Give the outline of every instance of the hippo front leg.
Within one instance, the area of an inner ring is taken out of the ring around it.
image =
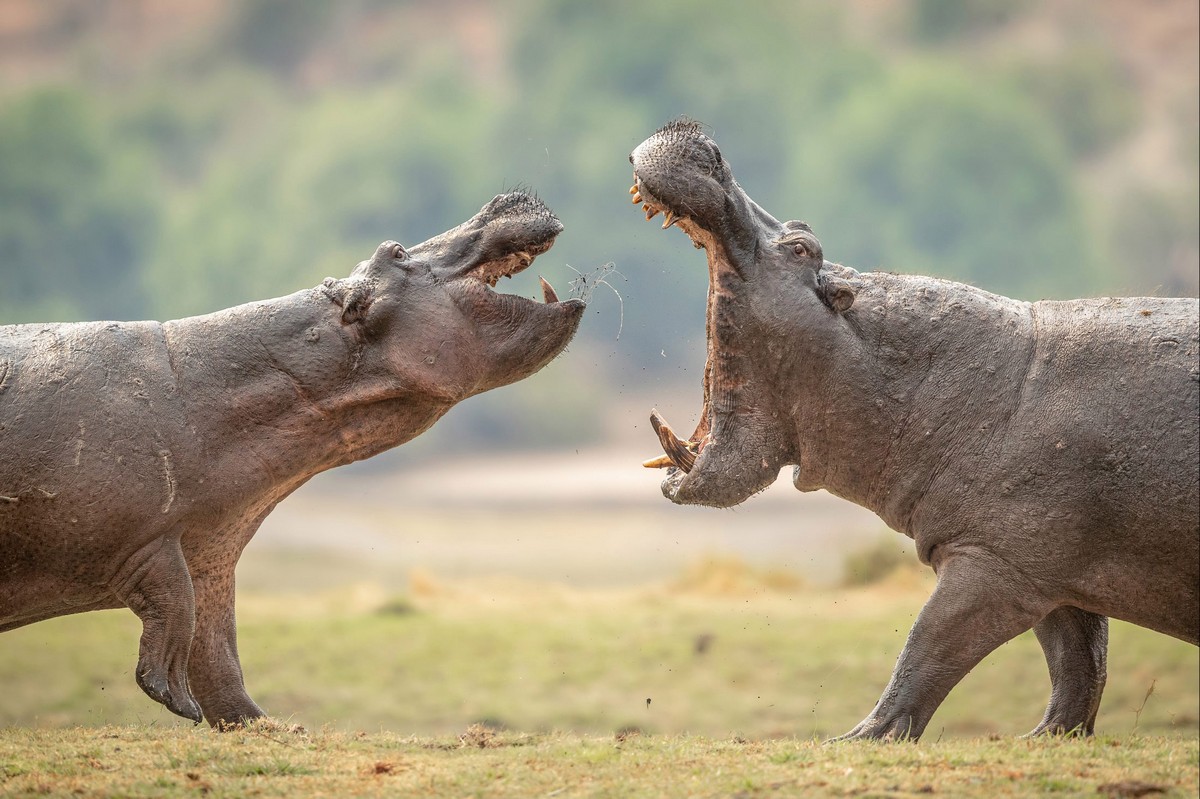
[[[139,550],[117,575],[115,592],[118,598],[141,619],[143,627],[135,676],[139,686],[153,699],[161,703],[172,712],[196,722],[201,721],[201,711],[188,688],[188,662],[195,622],[195,609],[193,588],[187,565],[178,539],[159,538]]]
[[[219,729],[242,724],[267,715],[246,693],[237,649],[233,563],[227,569],[194,576],[197,605],[197,621],[189,663],[189,677],[205,719],[214,727]]]
[[[1058,734],[1093,735],[1095,722],[1106,680],[1106,654],[1108,638],[1108,621],[1106,617],[1065,605],[1053,611],[1033,627],[1046,658],[1051,679],[1051,697],[1043,721],[1027,735]]]
[[[917,740],[946,695],[982,659],[999,646],[1032,626],[1047,612],[1036,591],[1020,574],[997,559],[973,554],[949,556],[938,565],[938,585],[915,622],[889,682],[874,710],[850,732],[833,740],[866,739]]]

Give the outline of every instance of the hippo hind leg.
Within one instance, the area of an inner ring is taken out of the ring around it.
[[[1108,637],[1108,621],[1106,617],[1068,606],[1055,609],[1033,628],[1045,655],[1051,679],[1051,697],[1042,721],[1028,736],[1048,734],[1092,735],[1106,679],[1106,657]]]
[[[177,715],[199,722],[202,718],[200,709],[189,690],[187,668],[195,624],[195,602],[191,578],[178,539],[164,537],[155,540],[134,554],[117,578],[116,596],[139,617],[143,624],[136,675],[137,682],[147,695]]]

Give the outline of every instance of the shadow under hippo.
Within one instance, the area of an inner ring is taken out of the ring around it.
[[[919,559],[937,572],[937,588],[920,614],[874,711],[842,738],[918,738],[947,693],[990,651],[1032,627],[1044,652],[1051,680],[1050,703],[1034,733],[1092,733],[1106,677],[1107,617],[1119,618],[1196,644],[1200,638],[1200,380],[1197,299],[1114,298],[1028,303],[1001,297],[967,285],[928,277],[857,271],[825,260],[818,238],[804,222],[779,222],[741,190],[716,144],[693,122],[681,120],[664,127],[632,151],[633,197],[650,219],[660,213],[706,251],[709,281],[704,406],[694,433],[682,440],[655,411],[650,419],[665,452],[644,465],[668,469],[662,492],[675,503],[732,507],[773,483],[784,465],[795,465],[793,482],[800,491],[825,490],[875,511],[890,527],[914,539]]]
[[[496,197],[464,224],[409,249],[386,241],[348,277],[279,298],[170,322],[110,322],[0,326],[0,632],[64,614],[128,606],[144,624],[135,678],[148,695],[182,717],[218,726],[245,722],[265,715],[245,690],[237,652],[234,606],[234,572],[240,553],[273,507],[313,475],[405,443],[427,429],[453,405],[470,396],[529,377],[555,358],[574,336],[585,306],[579,299],[560,300],[543,279],[544,303],[492,291],[499,278],[521,271],[550,247],[563,226],[543,202],[516,191]]]

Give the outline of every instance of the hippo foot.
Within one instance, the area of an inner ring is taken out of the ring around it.
[[[143,658],[138,664],[136,671],[136,679],[138,684],[149,697],[163,705],[173,713],[197,723],[201,722],[203,717],[199,706],[190,693],[187,687],[186,678],[173,677],[170,670],[150,664]],[[181,668],[178,673],[186,673]]]
[[[267,716],[263,716],[255,718],[249,718],[233,723],[221,721],[213,727],[219,732],[229,732],[244,731],[269,735],[293,735],[303,737],[308,737],[308,730],[303,725],[291,723]]]
[[[202,680],[193,680],[205,719],[214,729],[221,731],[242,729],[261,724],[271,724],[283,730],[282,722],[273,721],[243,690],[224,689],[212,690],[206,682]]]
[[[1090,737],[1094,736],[1094,730],[1088,722],[1081,722],[1070,725],[1066,723],[1052,720],[1045,720],[1031,731],[1022,737],[1029,738],[1046,736],[1079,737]]]
[[[292,726],[268,716],[255,704],[251,702],[250,706],[237,711],[232,711],[227,708],[221,714],[212,713],[205,715],[211,726],[216,730],[222,732],[253,729],[264,732],[292,732]],[[303,728],[295,725],[301,732]]]
[[[869,716],[847,733],[828,740],[824,743],[837,743],[855,740],[875,740],[889,742],[916,741],[923,730],[923,725],[918,727],[913,716],[907,713],[902,714],[896,713],[884,718]]]

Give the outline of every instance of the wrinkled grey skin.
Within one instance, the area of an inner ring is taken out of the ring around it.
[[[1130,298],[1025,303],[949,281],[916,276],[858,272],[824,260],[820,244],[807,224],[777,221],[738,186],[717,147],[694,123],[679,121],[656,133],[633,152],[635,202],[645,203],[648,217],[662,211],[707,252],[710,280],[704,410],[695,434],[680,440],[656,414],[653,420],[671,461],[662,491],[673,502],[731,507],[769,485],[784,465],[795,464],[794,485],[803,492],[821,488],[875,511],[890,527],[913,538],[920,558],[937,572],[938,585],[916,622],[880,701],[845,738],[918,738],[951,688],[990,651],[1032,627],[1047,658],[1052,688],[1044,718],[1032,733],[1092,733],[1106,676],[1107,618],[1112,616],[1197,644],[1200,571],[1197,299]],[[1013,231],[1013,258],[1021,255],[1019,231]]]
[[[563,226],[541,202],[520,192],[498,196],[468,222],[408,250],[386,241],[348,277],[290,295],[178,321],[19,325],[0,327],[0,631],[65,614],[128,606],[144,623],[135,678],[148,695],[182,717],[223,727],[265,715],[245,690],[237,652],[234,610],[234,568],[242,550],[275,505],[314,474],[403,444],[428,428],[455,403],[480,392],[528,377],[552,360],[571,340],[585,307],[578,299],[559,302],[545,283],[546,303],[492,292],[489,283],[526,265],[549,247]]]

